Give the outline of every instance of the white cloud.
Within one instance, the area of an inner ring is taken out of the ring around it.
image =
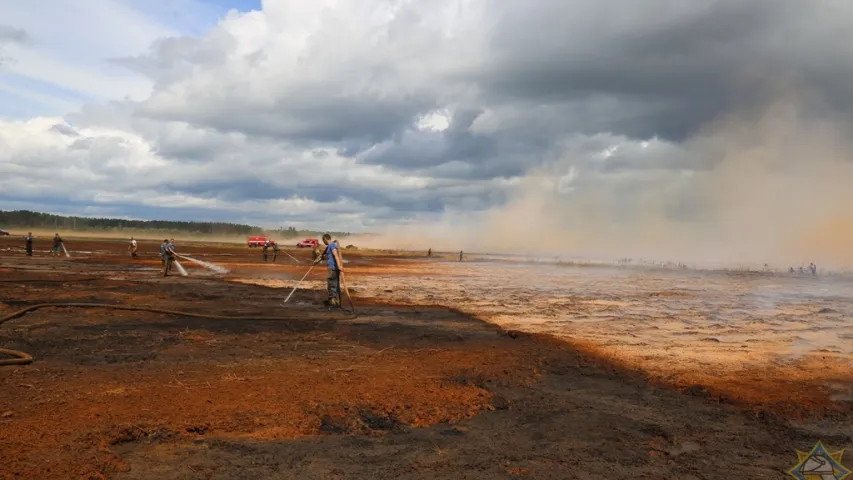
[[[188,30],[198,30],[200,26],[196,18],[204,18],[209,29],[216,21],[212,7],[201,2],[185,0],[169,2],[169,7],[155,8],[147,3],[134,0],[82,0],[70,2],[58,0],[41,0],[37,3],[17,2],[0,2],[0,23],[11,25],[26,33],[28,41],[5,46],[5,55],[14,60],[4,65],[5,72],[23,78],[16,86],[3,85],[4,91],[15,89],[18,95],[38,103],[33,106],[49,114],[61,109],[66,113],[78,108],[88,101],[120,100],[126,98],[141,100],[150,95],[152,84],[150,80],[115,63],[112,59],[145,53],[158,38],[179,36]],[[53,106],[49,99],[55,99],[60,105]]]
[[[393,201],[418,203],[419,192],[432,187],[450,195],[471,185],[440,185],[428,177],[396,173],[382,166],[360,164],[357,158],[346,158],[329,149],[291,150],[272,142],[250,145],[242,135],[224,134],[172,123],[162,130],[175,136],[158,137],[149,127],[164,128],[160,123],[142,122],[138,126],[156,139],[157,146],[138,133],[106,127],[76,125],[71,129],[60,116],[26,121],[0,121],[0,191],[8,198],[65,198],[94,205],[115,204],[203,210],[213,213],[236,212],[248,208],[270,213],[257,219],[266,224],[279,224],[273,212],[281,208],[290,215],[308,214],[325,209],[338,215],[350,215],[350,221],[368,219],[364,212],[390,214],[392,209],[378,205],[367,205],[351,197],[351,192],[371,191]],[[169,158],[157,152],[164,147],[186,152],[204,146],[214,146],[215,150],[203,151],[203,161],[187,161],[183,158]],[[317,189],[328,191],[336,197],[320,202],[300,194],[300,189],[310,191]],[[241,184],[246,186],[232,198],[220,198],[222,191]],[[264,193],[253,191],[254,185],[271,190]],[[351,224],[352,229],[365,227]]]

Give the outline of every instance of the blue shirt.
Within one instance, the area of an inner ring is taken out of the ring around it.
[[[334,251],[338,248],[337,244],[333,241],[327,246],[328,266],[331,268],[337,268],[336,259],[335,261]]]

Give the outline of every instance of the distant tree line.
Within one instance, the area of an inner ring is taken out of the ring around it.
[[[322,235],[323,232],[308,230],[298,230],[293,227],[281,227],[275,230],[268,230],[254,226],[223,222],[203,222],[181,221],[147,220],[134,220],[103,218],[90,218],[71,216],[62,216],[23,210],[11,211],[0,211],[0,228],[24,228],[81,231],[120,231],[124,230],[141,231],[145,230],[217,235],[263,235],[267,233],[282,238],[311,237]],[[328,232],[337,238],[351,235],[346,232]]]
[[[40,228],[70,230],[143,230],[164,230],[208,234],[263,234],[263,229],[253,226],[221,222],[197,222],[150,220],[135,220],[100,218],[90,218],[71,216],[63,216],[22,210],[17,211],[0,211],[0,225],[15,227]]]

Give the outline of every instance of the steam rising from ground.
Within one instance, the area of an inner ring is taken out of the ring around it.
[[[627,139],[593,159],[575,154],[567,145],[562,153],[521,179],[506,204],[475,217],[447,212],[440,221],[396,228],[370,244],[390,248],[440,249],[500,253],[562,253],[612,259],[626,257],[690,262],[696,264],[768,264],[778,267],[796,266],[813,261],[822,267],[853,267],[853,187],[853,164],[843,125],[821,116],[808,103],[800,101],[776,101],[768,106],[722,118],[683,143],[677,144],[652,139],[644,143]]]

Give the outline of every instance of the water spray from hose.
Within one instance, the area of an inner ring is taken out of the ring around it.
[[[299,264],[301,264],[301,263],[297,258],[290,254],[286,252],[283,252],[283,253],[291,258]]]
[[[181,276],[185,277],[189,276],[187,272],[184,268],[178,261],[177,259],[174,259],[173,262],[176,267],[181,275]]]
[[[190,257],[182,255],[176,255],[181,258],[195,263],[205,268],[220,274],[226,274],[230,271],[225,268],[208,262],[203,261]]]
[[[71,257],[64,245],[64,243],[60,244],[64,253],[67,258],[69,258]]]
[[[289,300],[295,292],[299,286],[305,279],[314,267],[316,263],[311,265],[311,266],[306,273],[296,284],[293,288],[289,295],[285,298],[281,305],[285,305]]]

